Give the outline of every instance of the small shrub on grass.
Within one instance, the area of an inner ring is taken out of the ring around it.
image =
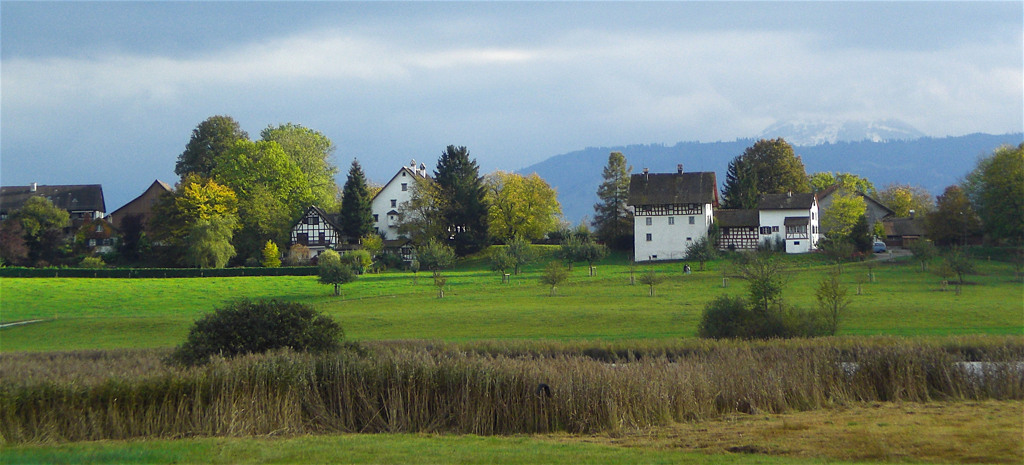
[[[766,312],[756,305],[752,305],[743,297],[732,297],[727,295],[718,297],[706,306],[698,327],[698,335],[705,338],[722,339],[765,339],[821,336],[829,334],[829,323],[824,312],[804,310],[781,303],[773,306]]]
[[[260,353],[275,349],[286,348],[302,352],[323,352],[338,349],[344,333],[340,325],[328,316],[317,311],[308,305],[274,300],[251,301],[246,299],[230,303],[197,320],[191,329],[185,342],[170,355],[171,361],[186,365],[204,364],[214,355],[229,357],[243,354]]]
[[[94,269],[105,268],[105,262],[99,257],[86,257],[81,260],[80,266],[81,268]]]

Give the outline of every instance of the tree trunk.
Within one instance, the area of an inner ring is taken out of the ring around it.
[[[334,294],[335,296],[339,296],[340,294],[340,285],[338,284],[334,284]]]

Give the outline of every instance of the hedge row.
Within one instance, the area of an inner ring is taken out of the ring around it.
[[[178,278],[213,277],[270,276],[311,276],[317,274],[319,268],[310,266],[300,267],[281,267],[273,268],[251,267],[208,269],[186,268],[107,268],[99,269],[77,268],[43,268],[9,267],[0,268],[0,277],[37,278],[52,278],[56,277],[69,278]]]

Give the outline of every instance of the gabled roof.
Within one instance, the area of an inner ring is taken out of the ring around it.
[[[721,227],[759,227],[759,215],[757,209],[719,209],[714,211],[714,215],[716,224]]]
[[[800,217],[784,217],[784,226],[806,225],[810,225],[810,218],[807,216]]]
[[[299,219],[297,223],[293,225],[293,228],[301,222],[303,217],[304,218],[309,215],[310,211],[314,212],[320,217],[329,225],[339,232],[343,231],[340,225],[340,214],[329,214],[321,208],[315,205],[311,205],[303,215]]]
[[[424,179],[429,178],[429,176],[425,176],[416,172],[420,170],[414,170],[407,166],[403,166],[388,182],[384,184],[380,190],[371,198],[371,202],[384,191],[386,187],[396,180],[403,172],[407,173],[415,179]],[[421,164],[421,170],[426,171],[425,166]]]
[[[34,191],[32,186],[6,186],[0,187],[0,211],[9,213],[21,208],[28,199],[35,196],[47,198],[57,207],[68,211],[93,211],[106,212],[105,202],[101,185],[97,184],[89,185],[36,185]]]
[[[758,207],[761,210],[788,210],[792,209],[801,210],[809,210],[814,204],[816,199],[815,194],[811,193],[801,194],[789,193],[783,194],[762,194],[759,200]]]
[[[117,217],[120,212],[145,196],[151,191],[155,189],[161,194],[165,193],[169,193],[173,191],[172,187],[166,183],[157,179],[141,194],[116,210],[108,215],[108,217]]]
[[[694,172],[690,173],[655,173],[633,174],[630,179],[629,194],[627,203],[634,206],[643,205],[700,204],[718,205],[717,183],[714,172]]]

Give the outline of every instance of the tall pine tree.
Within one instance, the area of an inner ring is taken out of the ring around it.
[[[603,171],[603,181],[597,192],[600,202],[594,205],[595,211],[595,217],[592,222],[597,238],[612,246],[618,247],[632,244],[626,239],[633,233],[633,216],[627,207],[630,179],[631,166],[627,167],[625,158],[621,152],[611,152],[606,166]]]
[[[350,243],[355,243],[361,238],[373,231],[373,223],[371,199],[365,176],[357,160],[353,160],[343,190],[340,222],[343,232],[349,239]]]
[[[458,255],[463,256],[480,250],[487,246],[489,242],[488,205],[485,200],[486,188],[478,169],[476,161],[469,158],[469,152],[466,147],[449,145],[440,157],[434,175],[434,179],[445,202],[443,214],[451,240]]]

